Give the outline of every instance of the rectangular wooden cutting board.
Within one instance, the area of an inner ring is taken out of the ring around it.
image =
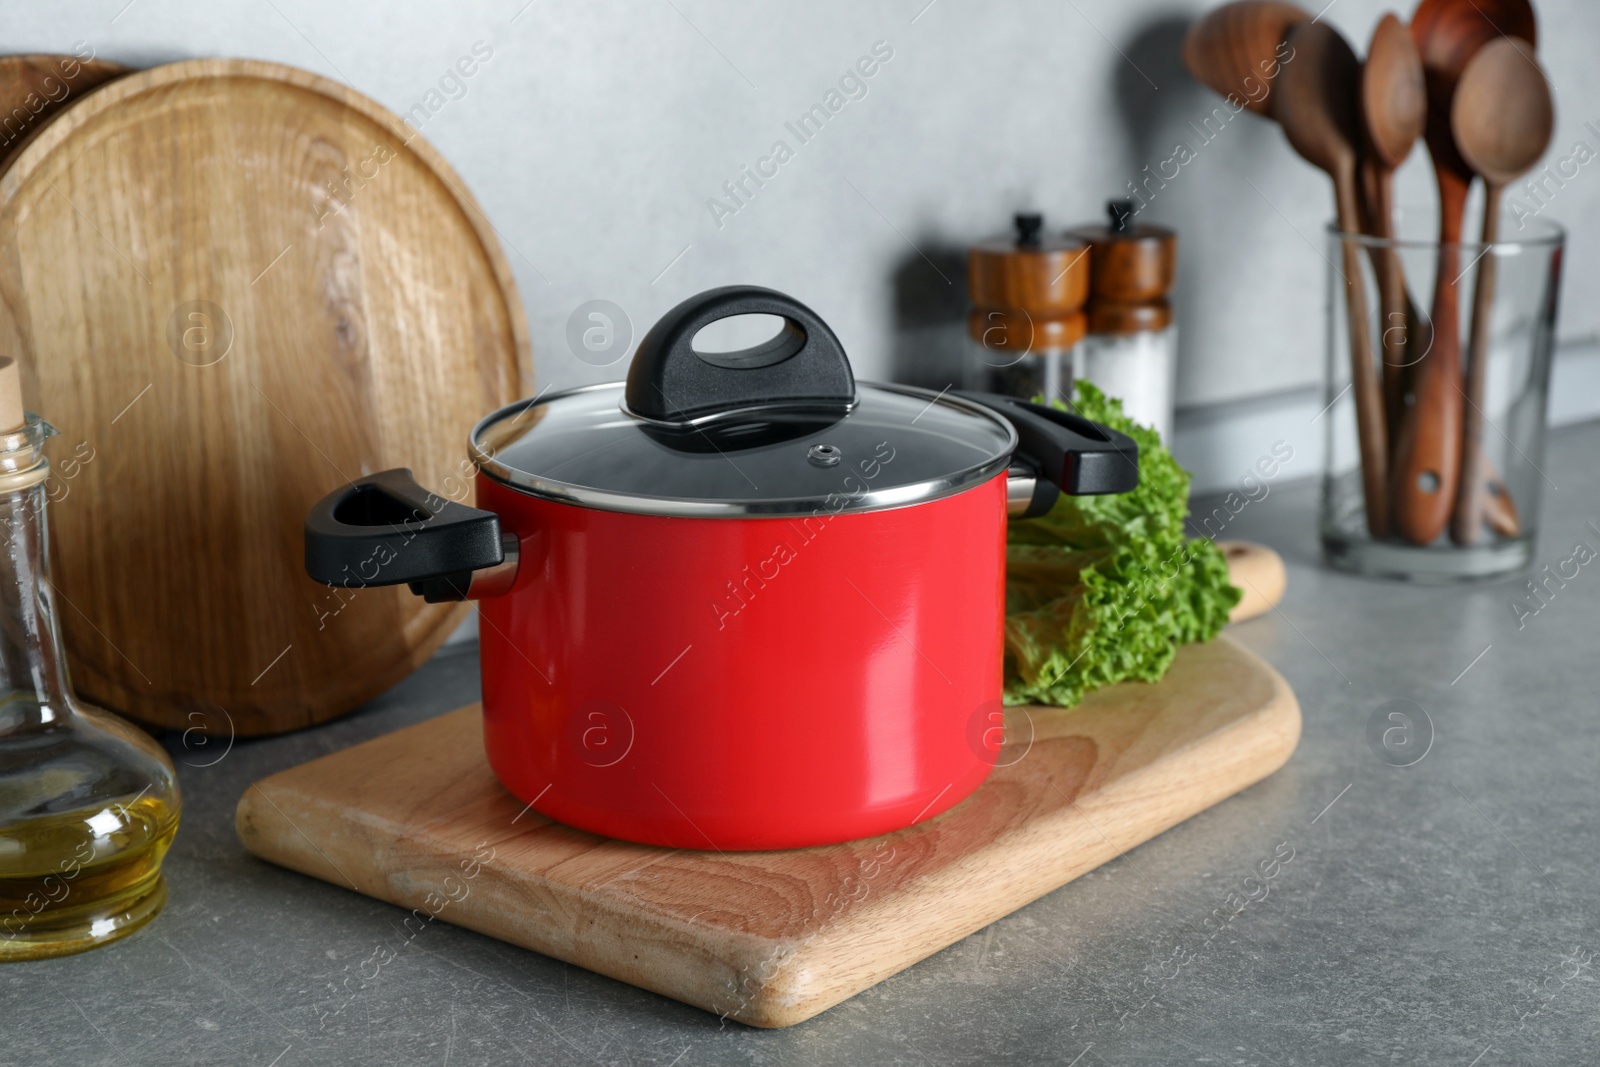
[[[558,825],[528,809],[497,782],[484,759],[478,708],[464,708],[266,778],[246,789],[235,815],[246,848],[267,860],[415,911],[417,923],[434,916],[755,1026],[780,1027],[802,1021],[936,952],[1265,777],[1285,763],[1300,736],[1299,704],[1283,679],[1258,657],[1225,638],[1181,649],[1168,676],[1158,685],[1126,684],[1099,691],[1075,709],[1009,708],[1002,765],[967,802],[906,830],[842,846],[760,853],[673,850],[606,839]]]

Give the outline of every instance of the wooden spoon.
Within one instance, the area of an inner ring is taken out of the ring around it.
[[[1414,544],[1430,544],[1448,524],[1457,494],[1461,435],[1461,378],[1459,305],[1456,283],[1460,270],[1459,246],[1465,202],[1472,172],[1457,150],[1450,127],[1451,104],[1462,70],[1479,49],[1500,35],[1515,35],[1531,42],[1535,36],[1533,11],[1527,0],[1422,0],[1412,17],[1411,32],[1422,59],[1429,103],[1425,135],[1436,173],[1440,204],[1440,249],[1432,308],[1433,346],[1416,367],[1413,404],[1402,420],[1392,473],[1395,527]]]
[[[1485,452],[1482,456],[1482,476],[1479,483],[1484,495],[1484,517],[1491,530],[1504,538],[1517,537],[1521,532],[1520,513],[1492,459]],[[1404,391],[1409,393],[1414,362],[1431,350],[1432,338],[1431,325],[1418,309],[1408,293],[1406,299],[1406,332],[1404,342],[1407,359],[1404,378]]]
[[[1361,220],[1357,196],[1357,162],[1362,133],[1359,93],[1362,66],[1347,42],[1329,25],[1307,21],[1293,28],[1287,40],[1294,57],[1281,68],[1273,111],[1295,152],[1330,175],[1335,187],[1337,226],[1345,233],[1360,232]],[[1373,354],[1364,281],[1355,245],[1341,240],[1342,270],[1347,289],[1345,304],[1351,347],[1351,377],[1355,403],[1364,498],[1369,532],[1376,538],[1387,537],[1389,525],[1386,480],[1387,452],[1382,395]]]
[[[1428,112],[1422,61],[1409,32],[1394,14],[1388,13],[1381,18],[1373,33],[1361,80],[1361,99],[1367,150],[1362,161],[1367,199],[1367,232],[1385,240],[1393,238],[1392,173],[1404,162],[1423,133]],[[1383,399],[1388,430],[1392,439],[1403,411],[1409,334],[1407,286],[1400,257],[1393,248],[1373,249],[1372,257],[1380,296]]]
[[[1451,527],[1451,538],[1458,544],[1474,544],[1481,535],[1486,501],[1482,439],[1487,352],[1497,272],[1497,255],[1492,246],[1497,239],[1501,190],[1529,170],[1547,150],[1553,133],[1554,109],[1547,78],[1532,54],[1532,46],[1514,37],[1499,37],[1484,45],[1464,67],[1452,103],[1451,127],[1457,149],[1466,164],[1484,180],[1486,190],[1481,235],[1484,250],[1477,266],[1468,347],[1460,482]]]
[[[1197,80],[1224,97],[1231,97],[1248,109],[1263,115],[1272,114],[1272,85],[1280,71],[1285,56],[1284,43],[1291,28],[1312,18],[1308,12],[1284,0],[1236,0],[1216,8],[1195,22],[1186,35],[1181,52],[1186,67]]]

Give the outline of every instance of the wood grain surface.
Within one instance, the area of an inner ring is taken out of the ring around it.
[[[1229,622],[1234,623],[1248,620],[1266,614],[1280,603],[1286,591],[1287,573],[1284,561],[1272,548],[1252,542],[1231,540],[1216,542],[1228,565],[1230,582],[1242,591],[1243,596],[1230,612]]]
[[[1223,638],[1181,649],[1169,676],[1158,685],[1126,684],[1097,692],[1076,709],[1008,708],[1002,765],[969,800],[916,826],[880,838],[814,849],[744,853],[674,850],[609,840],[564,827],[528,809],[498,784],[484,759],[478,709],[465,708],[264,779],[246,789],[236,811],[236,828],[246,848],[267,860],[409,909],[408,932],[438,919],[485,933],[755,1026],[780,1027],[802,1021],[900,971],[1272,773],[1288,759],[1301,732],[1298,703],[1283,679],[1257,656]]]
[[[980,309],[1016,310],[1041,317],[1066,315],[1083,307],[1090,288],[1090,257],[1084,241],[1058,234],[1039,234],[1034,244],[1020,244],[1015,236],[1009,235],[977,242],[968,252],[968,293],[973,304]]]
[[[52,54],[19,54],[0,56],[0,168],[4,167],[31,135],[62,110],[74,104],[89,91],[130,71],[127,66],[86,55]]]
[[[51,520],[58,599],[73,681],[83,697],[152,724],[245,735],[277,732],[334,717],[377,695],[427,658],[464,616],[464,605],[426,605],[401,587],[334,593],[303,574],[303,518],[316,499],[362,473],[408,465],[424,485],[470,500],[464,469],[468,431],[480,416],[528,392],[531,365],[526,325],[510,272],[487,221],[450,167],[400,119],[347,88],[301,70],[246,60],[195,60],[126,75],[64,110],[19,151],[0,183],[0,351],[19,357],[29,406],[60,427]]]

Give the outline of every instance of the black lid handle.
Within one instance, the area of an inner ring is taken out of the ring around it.
[[[1067,411],[998,394],[966,392],[952,394],[987,407],[1011,423],[1020,438],[1016,456],[1034,467],[1041,475],[1067,495],[1097,495],[1121,493],[1136,489],[1139,482],[1138,445],[1131,437]]]
[[[855,382],[845,353],[833,331],[810,308],[781,292],[753,286],[731,286],[704,291],[672,308],[644,336],[630,365],[624,397],[629,412],[644,419],[670,426],[698,425],[736,414],[794,411],[843,414],[855,406]],[[784,318],[784,327],[774,339],[749,349],[725,353],[702,353],[693,348],[693,338],[702,328],[720,319],[749,314],[767,314]]]

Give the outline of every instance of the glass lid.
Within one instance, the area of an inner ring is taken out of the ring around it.
[[[679,516],[800,515],[819,511],[867,511],[908,505],[958,492],[1006,470],[1018,439],[1009,422],[959,397],[914,388],[850,382],[853,399],[832,404],[812,396],[789,403],[746,403],[711,416],[686,406],[663,412],[684,418],[649,417],[635,411],[634,374],[628,383],[601,384],[508,406],[484,419],[472,432],[473,461],[492,478],[537,495],[607,510]]]

